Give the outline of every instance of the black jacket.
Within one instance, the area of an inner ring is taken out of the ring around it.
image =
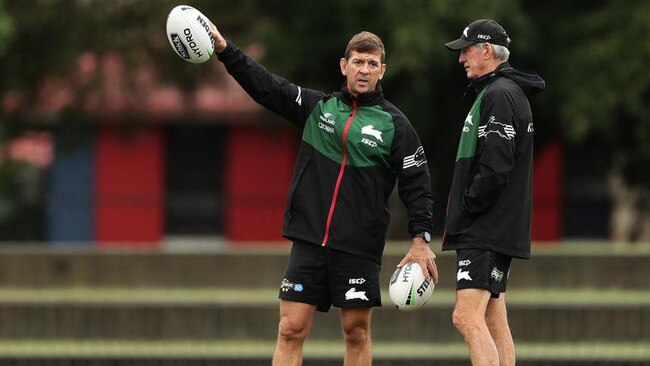
[[[227,48],[217,56],[224,64],[227,70],[255,101],[282,116],[302,129],[302,138],[288,195],[282,235],[291,240],[299,240],[336,249],[381,262],[390,215],[388,201],[397,180],[399,196],[408,210],[408,230],[411,235],[424,230],[432,231],[432,197],[428,165],[418,136],[405,116],[394,106],[384,99],[381,88],[355,98],[345,90],[329,94],[299,87],[268,71],[229,42]],[[269,166],[269,175],[274,173]]]
[[[485,249],[511,256],[526,259],[530,257],[531,194],[532,181],[534,124],[528,97],[545,89],[545,83],[537,74],[523,72],[512,68],[506,63],[502,63],[495,71],[473,82],[470,87],[477,97],[464,122],[454,168],[454,175],[448,203],[445,233],[443,237],[443,250],[472,249]]]

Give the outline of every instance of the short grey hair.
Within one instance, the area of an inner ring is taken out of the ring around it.
[[[508,48],[500,45],[497,45],[490,43],[494,52],[494,57],[499,61],[504,62],[508,61],[509,55],[510,53]],[[485,42],[480,42],[482,43],[476,43],[477,47],[482,50],[484,48]]]

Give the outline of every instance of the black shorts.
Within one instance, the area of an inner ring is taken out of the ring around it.
[[[322,246],[303,242],[294,242],[291,252],[286,272],[280,288],[279,299],[316,305],[318,311],[327,312],[332,305],[341,308],[367,308],[381,306],[381,300],[379,280],[380,265],[373,261],[359,256]]]
[[[485,289],[491,292],[491,298],[498,298],[501,293],[505,293],[507,285],[512,257],[507,256],[499,253],[483,250],[469,249],[457,250],[457,290],[472,288],[478,288]]]

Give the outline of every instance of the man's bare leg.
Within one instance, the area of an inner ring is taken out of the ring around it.
[[[341,322],[344,335],[345,345],[345,351],[344,366],[370,366],[372,362],[371,337],[370,325],[372,308],[350,308],[341,310]]]
[[[499,356],[497,348],[488,328],[486,321],[486,311],[490,297],[490,292],[483,289],[470,288],[456,291],[456,303],[453,315],[453,323],[463,336],[469,349],[473,366],[499,366]]]
[[[314,316],[317,306],[296,302],[280,300],[280,317],[277,342],[273,357],[272,366],[298,366],[302,364],[303,352],[303,344],[308,335],[312,325]]]
[[[514,343],[508,323],[506,306],[505,301],[505,293],[501,293],[499,299],[491,299],[488,304],[486,314],[486,321],[488,328],[495,343],[499,356],[500,366],[515,366],[515,350]]]

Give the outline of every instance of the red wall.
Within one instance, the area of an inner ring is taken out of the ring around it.
[[[562,185],[563,177],[562,172],[563,168],[562,161],[562,156],[563,152],[562,145],[557,141],[551,141],[544,146],[542,150],[537,156],[535,160],[533,182],[533,203],[532,226],[531,236],[533,241],[543,241],[550,242],[557,241],[562,239]]]
[[[281,236],[282,222],[286,198],[294,164],[297,144],[296,133],[289,127],[277,128],[272,131],[266,131],[258,126],[233,126],[230,131],[226,155],[228,159],[226,176],[226,237],[232,241],[271,241],[284,240]]]
[[[159,127],[139,128],[102,127],[98,133],[95,158],[95,206],[94,211],[95,239],[102,245],[158,245],[164,236],[164,134]],[[298,143],[296,132],[288,126],[268,131],[259,126],[233,126],[229,132],[226,149],[227,162],[224,174],[225,184],[225,237],[233,242],[264,241],[285,241],[281,236],[282,219]],[[534,167],[532,240],[551,242],[562,239],[562,145],[556,141],[546,144],[536,158]]]
[[[139,128],[105,127],[100,128],[96,145],[95,214],[95,238],[102,245],[122,245],[126,243],[140,245],[157,245],[163,237],[164,181],[164,144],[162,131],[159,127]]]

